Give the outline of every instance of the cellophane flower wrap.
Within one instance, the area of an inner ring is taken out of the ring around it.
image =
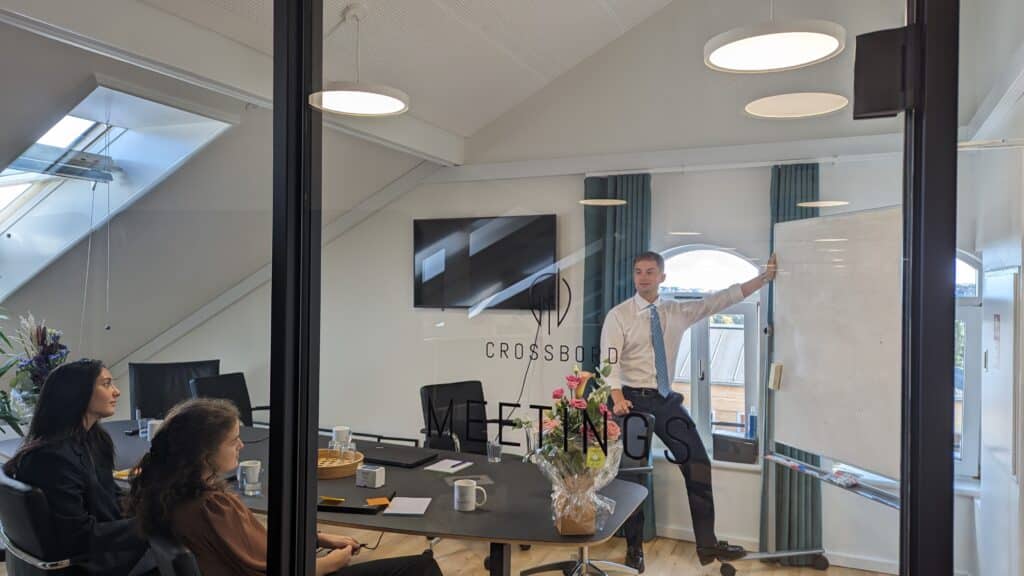
[[[557,529],[563,534],[592,534],[601,529],[614,510],[615,501],[597,493],[616,477],[623,451],[620,429],[607,405],[611,390],[604,380],[610,373],[612,366],[605,364],[596,373],[582,372],[577,366],[571,375],[566,377],[565,386],[555,389],[551,395],[555,405],[544,413],[539,446],[531,458],[552,484],[552,514]],[[587,390],[592,378],[595,384]]]

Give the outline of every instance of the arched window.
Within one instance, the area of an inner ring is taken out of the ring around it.
[[[750,262],[730,251],[712,247],[694,247],[669,252],[665,254],[666,281],[662,284],[661,291],[663,295],[682,295],[699,296],[727,288],[733,284],[746,281],[758,274],[758,268]]]
[[[758,319],[756,302],[745,301],[693,326],[685,333],[677,356],[673,388],[684,396],[684,404],[691,413],[705,441],[709,442],[713,433],[753,434],[754,430],[747,425],[757,402]],[[666,279],[661,288],[662,297],[684,300],[700,298],[750,279],[759,273],[758,266],[733,251],[711,246],[700,245],[677,248],[664,253]]]

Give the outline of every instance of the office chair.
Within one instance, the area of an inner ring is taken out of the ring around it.
[[[12,576],[34,576],[65,573],[83,561],[65,557],[58,550],[53,537],[55,533],[47,500],[42,491],[12,478],[0,470],[0,539],[6,548],[6,559],[7,573]]]
[[[482,383],[475,380],[422,386],[420,390],[420,395],[424,426],[423,430],[425,447],[435,449],[486,455],[487,449],[488,428]],[[471,419],[468,430],[470,434],[466,437],[467,423]]]
[[[477,380],[421,386],[420,392],[424,428],[420,430],[424,435],[424,447],[433,449],[487,455],[488,424],[497,420],[487,420],[482,383]],[[431,550],[439,539],[429,537]],[[521,550],[529,550],[531,545],[520,545]],[[469,435],[465,433],[469,419]],[[489,569],[486,558],[484,566]]]
[[[149,548],[127,576],[201,576],[197,561],[191,551],[179,544],[165,538],[155,536],[148,538]]]
[[[634,417],[630,421],[628,435],[623,435],[623,453],[617,478],[645,484],[647,479],[653,473],[653,453],[651,443],[655,428],[653,415],[648,413],[633,412],[643,417],[642,422]],[[538,566],[521,571],[519,576],[528,576],[539,573],[560,571],[567,576],[592,573],[603,574],[613,572],[636,575],[638,571],[622,564],[608,561],[590,559],[588,545],[580,546],[577,559],[556,562]],[[646,458],[634,459],[626,453],[645,454]],[[647,500],[652,500],[649,495]]]
[[[153,418],[162,419],[168,410],[176,404],[192,397],[189,383],[191,379],[219,374],[219,359],[189,362],[169,363],[129,363],[131,418],[135,417],[138,410],[143,418]]]
[[[192,378],[189,382],[191,398],[216,398],[229,400],[238,408],[240,419],[245,426],[250,427],[254,426],[253,411],[269,411],[271,406],[252,406],[244,374],[239,372]],[[267,425],[267,422],[260,422],[261,425]]]

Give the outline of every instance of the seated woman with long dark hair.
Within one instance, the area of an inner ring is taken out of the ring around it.
[[[228,488],[222,476],[236,470],[241,449],[239,414],[234,405],[224,400],[196,399],[181,403],[172,409],[151,441],[151,451],[140,461],[138,474],[131,484],[130,509],[135,513],[144,533],[174,539],[193,551],[203,576],[235,575],[254,576],[266,574],[267,533],[264,527],[235,493]],[[430,554],[378,560],[348,565],[360,549],[359,543],[345,536],[318,534],[319,545],[334,550],[317,560],[315,572],[319,575],[337,572],[338,576],[440,576],[441,571]]]
[[[12,459],[3,466],[7,475],[39,489],[45,494],[53,519],[55,532],[52,536],[65,557],[88,560],[73,569],[71,573],[127,574],[145,551],[146,545],[138,533],[133,519],[122,517],[121,492],[113,480],[114,452],[112,439],[97,422],[114,415],[120,391],[114,383],[110,372],[100,361],[84,359],[60,365],[49,374],[42,387],[25,441]]]

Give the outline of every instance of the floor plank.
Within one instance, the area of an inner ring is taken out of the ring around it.
[[[664,538],[657,538],[645,546],[646,568],[645,576],[718,576],[718,564],[701,567],[697,561],[694,543]],[[434,548],[435,557],[446,576],[478,576],[486,573],[482,565],[488,553],[487,543],[452,540],[441,540]],[[750,561],[736,563],[739,575],[780,576],[883,576],[876,573],[836,567],[823,572],[807,568],[785,568],[772,564]],[[428,547],[426,538],[394,534],[384,534],[377,551],[363,550],[356,561],[360,562],[377,558],[419,554]],[[512,573],[517,574],[526,568],[575,557],[575,551],[570,548],[550,546],[535,546],[525,552],[513,546]],[[624,561],[625,545],[622,539],[615,539],[591,550],[591,558],[619,562]],[[381,533],[323,526],[322,531],[348,534],[362,542],[373,545]],[[0,563],[0,576],[6,576],[6,567]]]

